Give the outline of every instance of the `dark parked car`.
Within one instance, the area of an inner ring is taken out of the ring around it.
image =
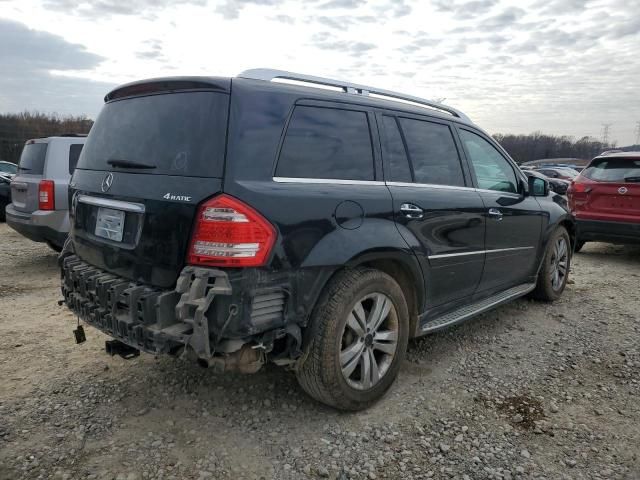
[[[570,181],[577,177],[579,173],[575,170],[571,168],[567,167],[546,167],[542,168],[538,168],[535,170],[541,173],[550,178],[565,180]]]
[[[197,77],[153,79],[124,85],[110,92],[88,138],[70,184],[71,232],[61,256],[62,291],[69,307],[85,321],[115,338],[107,344],[108,351],[128,357],[142,351],[182,356],[219,370],[255,371],[268,361],[294,369],[303,389],[321,402],[343,409],[361,409],[373,403],[390,387],[404,359],[408,338],[434,332],[529,293],[548,302],[561,296],[569,273],[574,229],[572,217],[540,178],[527,179],[503,149],[459,111],[439,103],[364,86],[278,71],[252,69],[235,78]],[[271,80],[296,79],[296,85]]]
[[[576,251],[580,250],[586,241],[600,241],[623,244],[640,243],[640,152],[605,152],[593,160],[574,181],[568,191],[569,204],[577,222],[577,238]]]
[[[528,177],[538,177],[544,180],[548,181],[550,189],[556,193],[561,195],[565,195],[570,184],[569,181],[556,178],[552,178],[548,177],[540,172],[539,170],[523,169],[524,174]]]
[[[7,205],[11,204],[11,199],[10,178],[0,175],[0,222],[4,222],[6,217],[5,209]]]

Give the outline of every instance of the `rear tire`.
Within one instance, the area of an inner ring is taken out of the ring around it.
[[[409,330],[409,317],[407,305],[401,288],[393,278],[378,270],[359,268],[346,270],[337,274],[325,288],[312,314],[309,335],[310,340],[305,352],[305,357],[297,371],[297,378],[300,385],[310,396],[327,405],[343,410],[360,410],[368,407],[381,398],[394,382],[406,353]]]
[[[545,250],[545,254],[542,267],[539,274],[535,290],[532,292],[532,296],[539,300],[552,302],[560,298],[566,286],[570,270],[571,255],[570,240],[567,230],[563,227],[559,227],[551,236]]]
[[[0,222],[5,222],[6,220],[6,213],[5,209],[8,204],[0,202]]]
[[[581,251],[586,242],[581,240],[577,240],[575,245],[574,252],[577,253]]]
[[[60,253],[62,250],[62,246],[59,246],[50,241],[46,241],[46,244],[53,250],[58,253]]]

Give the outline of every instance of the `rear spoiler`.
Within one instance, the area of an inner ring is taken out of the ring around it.
[[[149,79],[130,83],[119,86],[107,94],[104,98],[105,102],[128,97],[142,96],[160,93],[173,93],[183,91],[216,91],[229,94],[231,81],[229,78],[219,77],[171,77],[167,78]]]

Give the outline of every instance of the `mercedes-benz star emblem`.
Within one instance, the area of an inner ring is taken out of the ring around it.
[[[622,194],[623,195],[627,193],[628,191],[629,190],[625,187],[623,186],[618,189],[618,193]]]
[[[101,188],[102,192],[106,192],[111,188],[113,181],[113,173],[108,173],[104,178],[102,182]]]

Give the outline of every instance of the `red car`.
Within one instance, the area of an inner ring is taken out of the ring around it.
[[[576,219],[577,231],[576,252],[588,241],[599,241],[622,244],[640,243],[640,152],[614,152],[602,154],[594,159],[573,181],[567,192],[570,208]]]

